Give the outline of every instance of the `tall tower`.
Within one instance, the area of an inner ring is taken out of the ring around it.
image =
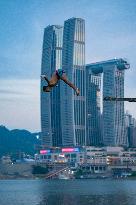
[[[104,144],[108,146],[112,146],[127,145],[127,141],[125,132],[124,117],[124,102],[122,101],[117,102],[105,101],[103,103],[103,140]],[[129,68],[129,65],[126,60],[119,58],[121,59],[114,59],[91,64],[92,69],[98,72],[99,73],[103,73],[103,97],[109,96],[118,97],[124,97],[124,73],[125,69]]]
[[[128,112],[126,113],[125,114],[125,120],[126,132],[128,140],[128,146],[131,147],[136,147],[136,119],[132,117],[132,114],[131,116]]]
[[[88,145],[97,146],[101,145],[102,143],[102,133],[101,128],[102,130],[101,121],[101,97],[102,93],[101,86],[101,79],[102,74],[92,69],[91,64],[90,65],[86,65],[86,101],[87,107],[86,105],[87,121],[87,137]]]
[[[42,90],[43,85],[45,85],[45,83],[42,79],[41,84],[41,119],[42,139],[42,144],[46,146],[61,146],[62,144],[62,140],[61,123],[61,116],[59,110],[60,112],[60,84],[56,87],[52,89],[53,90],[49,93],[44,93]],[[63,27],[58,25],[53,25],[45,28],[44,33],[43,46],[42,57],[41,74],[45,74],[50,78],[52,73],[57,69],[61,67],[62,67],[62,49],[63,31]]]
[[[104,137],[104,143],[105,145],[109,145],[120,146],[118,145],[126,146],[127,144],[127,138],[125,130],[124,106],[124,102],[108,102],[104,101],[103,104],[103,119],[104,131],[103,135]],[[105,64],[103,61],[103,97],[107,96],[124,97],[124,70],[128,68],[127,65],[128,65],[126,61],[122,59],[116,59],[105,62]]]
[[[63,139],[62,137],[63,144],[64,146],[75,145],[86,145],[86,102],[85,97],[86,99],[85,80],[85,22],[83,19],[77,18],[73,18],[66,20],[64,23],[63,41],[62,62],[62,66],[64,70],[65,70],[67,74],[69,79],[80,89],[80,96],[76,96],[76,95],[73,90],[63,83],[61,88],[61,115],[62,129],[62,133]]]

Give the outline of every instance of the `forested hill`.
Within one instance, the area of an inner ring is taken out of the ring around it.
[[[35,137],[41,133],[32,133],[26,130],[18,130],[20,129],[9,130],[4,126],[0,126],[0,157],[4,155],[15,155],[22,152],[26,153],[31,155],[35,153],[34,147],[36,144],[40,144],[40,140]]]

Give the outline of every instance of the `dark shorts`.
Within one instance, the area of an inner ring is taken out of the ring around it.
[[[66,72],[62,69],[58,69],[57,71],[56,69],[56,74],[58,77],[59,78],[63,77],[61,76]]]

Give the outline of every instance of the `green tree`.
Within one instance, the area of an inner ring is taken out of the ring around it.
[[[36,175],[37,174],[47,174],[48,172],[48,168],[37,165],[33,165],[32,170],[32,174]]]
[[[78,169],[75,173],[75,178],[79,178],[83,175],[83,171],[80,169]]]

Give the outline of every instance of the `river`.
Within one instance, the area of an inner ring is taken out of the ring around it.
[[[93,179],[89,180],[0,180],[0,205],[136,205],[136,180],[120,180],[104,179],[106,180],[98,179]]]

